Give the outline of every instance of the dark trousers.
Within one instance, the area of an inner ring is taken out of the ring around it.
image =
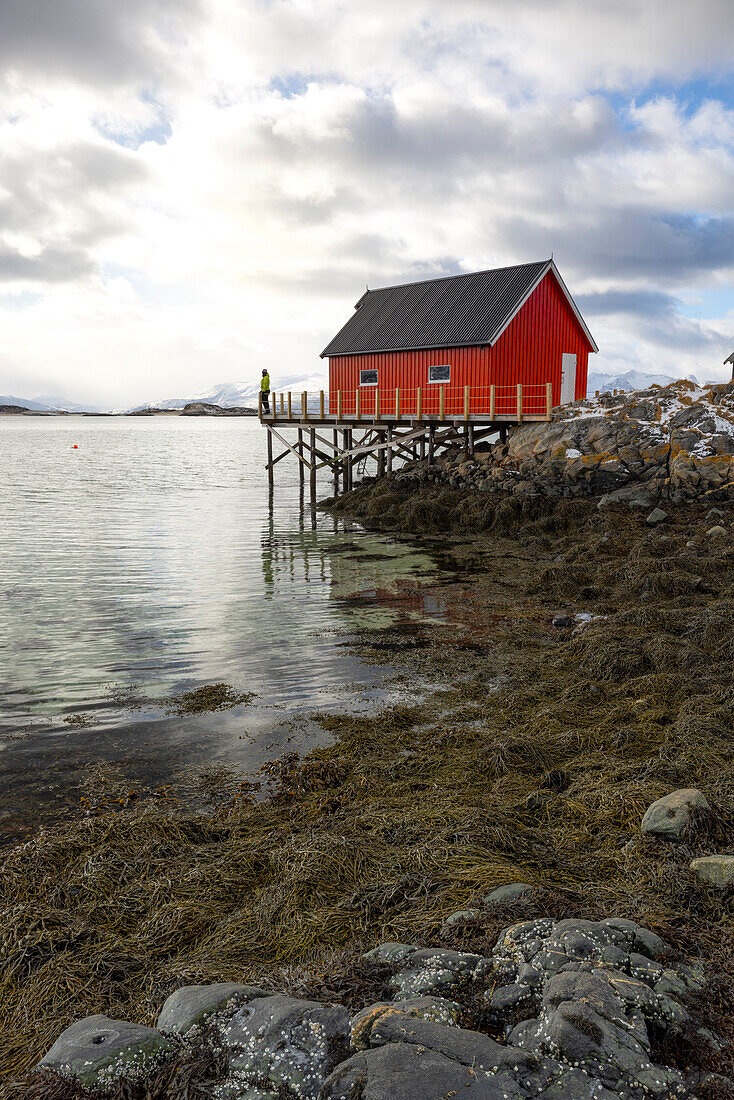
[[[265,413],[270,413],[269,399],[270,395],[270,390],[261,391],[262,397],[262,406]]]

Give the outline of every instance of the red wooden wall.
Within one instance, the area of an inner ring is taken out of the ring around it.
[[[388,411],[382,395],[392,395],[397,387],[404,393],[404,406],[407,413],[412,403],[411,395],[420,386],[423,390],[424,411],[428,411],[435,402],[438,385],[428,382],[428,366],[434,364],[451,364],[451,378],[446,388],[457,393],[468,385],[472,396],[472,412],[477,406],[474,402],[492,386],[510,388],[520,383],[532,394],[540,392],[551,381],[553,404],[559,403],[563,352],[577,355],[576,399],[585,396],[590,345],[552,272],[549,271],[494,346],[378,353],[331,357],[329,365],[329,387],[333,403],[336,391],[343,391],[344,411],[352,411],[353,399],[348,398],[359,386],[359,372],[363,369],[379,369],[379,387],[384,410]],[[365,412],[372,409],[374,387],[361,387]]]

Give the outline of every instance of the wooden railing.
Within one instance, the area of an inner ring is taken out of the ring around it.
[[[478,416],[490,421],[499,418],[521,422],[526,417],[551,420],[552,385],[547,383],[533,386],[516,385],[477,387],[453,387],[437,384],[415,389],[403,388],[386,389],[370,386],[348,391],[337,390],[294,393],[271,393],[269,411],[264,411],[262,394],[259,401],[259,414],[273,420],[347,419],[394,420],[407,419],[420,421],[424,418],[443,420],[460,418],[466,421]]]

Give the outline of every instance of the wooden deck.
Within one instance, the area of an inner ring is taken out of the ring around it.
[[[429,465],[443,449],[460,444],[470,456],[477,442],[497,433],[504,439],[509,427],[525,422],[542,422],[551,420],[551,385],[527,388],[520,386],[452,389],[445,385],[411,391],[386,391],[368,387],[348,393],[320,391],[316,393],[271,393],[267,411],[260,396],[258,415],[267,432],[267,467],[269,484],[274,485],[274,466],[292,454],[298,462],[301,484],[308,470],[311,495],[315,499],[317,471],[328,468],[333,478],[334,492],[351,490],[355,473],[365,469],[368,461],[374,461],[378,475],[391,471],[395,460],[428,460]],[[285,448],[274,458],[273,441]],[[287,436],[295,428],[295,438]]]

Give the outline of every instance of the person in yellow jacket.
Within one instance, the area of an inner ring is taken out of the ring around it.
[[[269,414],[270,412],[269,400],[270,392],[270,381],[268,369],[263,369],[261,383],[262,407],[263,412]]]

